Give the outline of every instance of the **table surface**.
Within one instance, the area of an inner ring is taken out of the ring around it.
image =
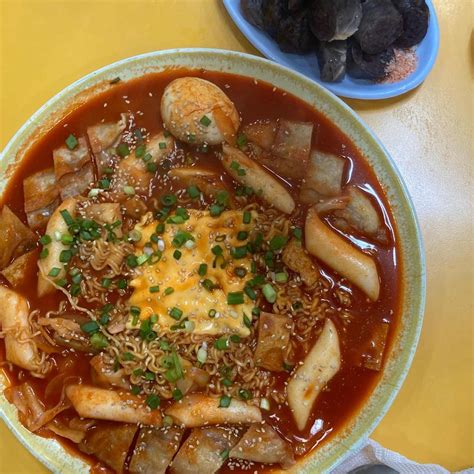
[[[474,465],[473,427],[473,281],[472,198],[474,38],[471,0],[435,0],[441,32],[441,45],[438,59],[431,74],[418,89],[398,98],[374,102],[346,100],[378,135],[396,162],[412,196],[420,221],[425,243],[428,275],[426,315],[420,342],[412,367],[404,385],[388,413],[373,434],[373,438],[385,446],[419,462],[443,464],[447,469],[456,470]],[[155,50],[179,47],[216,47],[258,54],[231,22],[220,0],[0,0],[0,148],[4,147],[13,134],[38,107],[68,84],[97,68],[126,57]],[[46,471],[10,433],[0,422],[0,473],[40,473]]]

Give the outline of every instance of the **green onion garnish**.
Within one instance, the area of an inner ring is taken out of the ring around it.
[[[183,393],[177,388],[173,390],[172,395],[174,400],[177,401],[181,400],[183,397]]]
[[[149,288],[149,292],[151,293],[155,293],[159,292],[160,288],[159,286],[153,286]]]
[[[251,328],[252,324],[252,322],[250,318],[244,313],[243,318],[244,325],[248,328]]]
[[[55,278],[56,277],[60,274],[61,270],[60,268],[54,267],[53,267],[48,274],[48,276]]]
[[[203,277],[204,276],[206,275],[208,266],[204,263],[202,263],[199,265],[198,272],[199,276]]]
[[[164,295],[169,295],[173,293],[174,292],[174,288],[170,287],[167,287],[164,291]]]
[[[176,249],[173,253],[173,257],[177,260],[181,259],[182,253],[180,250]]]
[[[146,148],[145,145],[142,144],[136,148],[135,153],[136,157],[141,158],[145,155]]]
[[[245,286],[244,290],[246,295],[250,298],[250,299],[255,301],[257,298],[256,292],[249,286]]]
[[[278,283],[286,283],[288,280],[288,274],[285,272],[279,272],[275,274],[275,281]]]
[[[119,156],[123,158],[129,155],[130,154],[130,150],[127,144],[125,143],[120,143],[116,148],[116,152]]]
[[[243,223],[245,224],[249,224],[251,221],[251,213],[248,211],[244,211],[243,214]]]
[[[97,332],[91,336],[90,341],[91,345],[96,349],[100,350],[106,348],[108,345],[108,341],[105,335],[101,333]]]
[[[146,404],[149,408],[153,410],[158,408],[160,405],[160,399],[157,395],[153,394],[149,394],[146,400]]]
[[[81,325],[81,330],[86,333],[90,335],[91,335],[99,330],[99,324],[95,321],[89,321]]]
[[[112,279],[108,278],[103,278],[101,282],[101,286],[104,288],[109,288],[112,282]]]
[[[237,238],[239,241],[243,241],[247,239],[248,237],[248,232],[244,231],[239,231],[237,235]]]
[[[294,237],[299,241],[303,240],[302,239],[302,229],[300,228],[294,228],[292,231]]]
[[[233,272],[237,277],[242,278],[246,276],[247,272],[247,270],[243,267],[236,267]]]
[[[214,318],[216,315],[217,311],[214,309],[210,309],[208,313],[208,315],[210,318]]]
[[[207,127],[211,124],[211,120],[205,115],[200,119],[200,123],[206,127]]]
[[[176,307],[174,307],[169,310],[169,315],[174,319],[179,321],[183,314],[183,311]]]
[[[74,150],[78,144],[78,140],[76,138],[73,134],[70,134],[65,141],[66,144],[69,150]]]
[[[242,291],[238,291],[240,292],[232,292],[228,293],[227,298],[227,304],[230,305],[236,305],[243,304],[244,302],[244,295]]]
[[[62,250],[59,257],[59,261],[62,263],[66,263],[70,261],[73,255],[72,254],[71,250]]]
[[[43,245],[47,245],[51,243],[52,241],[51,237],[49,235],[45,234],[39,240],[39,242]]]
[[[194,185],[192,185],[187,188],[187,193],[191,199],[195,199],[199,197],[200,195],[200,191],[198,187]]]
[[[276,300],[277,294],[275,290],[271,284],[267,283],[268,284],[263,285],[262,290],[263,294],[268,302],[273,304]]]
[[[226,350],[228,347],[229,349],[229,342],[227,338],[225,337],[220,337],[219,339],[215,340],[214,345],[215,348],[219,350]]]
[[[173,205],[176,204],[177,200],[177,199],[176,195],[172,194],[167,194],[162,196],[161,196],[160,200],[163,205],[168,207]]]
[[[231,397],[227,395],[220,396],[219,407],[226,408],[230,406],[231,402]]]
[[[252,393],[249,391],[245,389],[239,389],[238,393],[239,397],[243,400],[250,400],[252,397]]]
[[[275,251],[279,250],[285,246],[288,240],[286,236],[280,235],[276,235],[270,240],[269,245],[271,250]]]

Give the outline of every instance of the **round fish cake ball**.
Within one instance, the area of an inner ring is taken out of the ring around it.
[[[166,128],[173,135],[180,140],[198,145],[203,144],[215,145],[225,142],[233,142],[240,123],[240,118],[234,104],[221,89],[209,81],[192,77],[187,77],[174,80],[165,88],[161,101],[161,115]]]

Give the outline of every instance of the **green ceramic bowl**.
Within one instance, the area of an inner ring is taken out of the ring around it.
[[[89,98],[106,89],[110,80],[118,76],[126,80],[151,72],[158,72],[171,67],[204,68],[209,70],[229,72],[251,77],[268,82],[297,96],[324,114],[344,132],[360,150],[374,170],[390,204],[398,229],[402,258],[402,293],[403,297],[400,322],[382,377],[365,404],[344,429],[339,432],[313,454],[302,460],[293,468],[293,472],[328,472],[349,455],[359,449],[387,411],[398,391],[410,367],[421,331],[425,297],[425,266],[422,239],[411,200],[397,168],[382,145],[370,130],[352,110],[334,95],[302,75],[265,59],[237,52],[206,49],[176,49],[145,54],[120,61],[92,73],[68,87],[51,99],[30,118],[8,143],[0,158],[0,195],[4,190],[9,178],[23,157],[28,147],[70,109],[84,103]],[[55,440],[48,440],[31,434],[17,420],[16,409],[0,395],[0,415],[26,448],[53,472],[69,473],[88,472],[88,466],[80,460],[71,456]],[[0,390],[6,382],[0,378]]]

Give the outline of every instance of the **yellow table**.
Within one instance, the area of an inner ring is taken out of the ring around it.
[[[374,433],[373,438],[384,445],[420,462],[440,463],[452,471],[474,465],[473,418],[472,196],[474,36],[472,30],[472,0],[435,0],[441,31],[441,50],[434,69],[422,87],[399,98],[377,102],[347,101],[375,131],[397,163],[412,195],[424,234],[428,273],[427,309],[420,343],[412,368],[400,393],[389,412]],[[154,50],[181,47],[215,47],[257,53],[231,22],[219,0],[0,0],[0,149],[4,146],[17,129],[40,105],[65,86],[89,72],[119,59]],[[46,471],[0,423],[0,473],[40,473]]]

